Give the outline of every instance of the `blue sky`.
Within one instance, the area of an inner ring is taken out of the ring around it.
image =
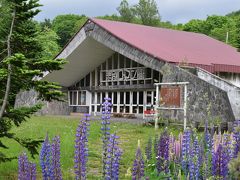
[[[159,12],[163,21],[170,21],[173,23],[185,23],[191,19],[205,19],[209,15],[214,15],[212,14],[220,15],[224,15],[228,13],[233,11],[240,10],[240,0],[155,0],[158,5]],[[66,14],[70,13],[75,14],[84,14],[89,17],[93,17],[106,15],[117,14],[116,8],[120,5],[121,0],[39,0],[43,7],[41,7],[42,12],[35,18],[40,21],[46,18],[52,19],[56,16],[60,14]],[[136,4],[139,0],[128,0],[130,5]]]

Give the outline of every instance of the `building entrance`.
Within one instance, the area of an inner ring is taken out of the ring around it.
[[[130,91],[110,92],[96,92],[92,93],[92,98],[91,111],[94,113],[101,113],[101,106],[104,101],[104,97],[107,97],[111,98],[112,107],[111,112],[114,113],[127,113],[142,114],[146,110],[153,109],[154,102],[154,98],[156,95],[155,90],[145,90],[143,91]]]

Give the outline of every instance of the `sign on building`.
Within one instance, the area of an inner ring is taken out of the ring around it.
[[[101,82],[107,82],[122,81],[139,80],[144,80],[145,78],[145,74],[146,68],[138,67],[136,68],[125,68],[121,69],[105,70],[101,70],[102,77]]]
[[[171,87],[161,87],[160,94],[161,95],[160,100],[160,104],[164,106],[165,107],[180,107],[181,93],[181,88],[179,87],[169,86]]]

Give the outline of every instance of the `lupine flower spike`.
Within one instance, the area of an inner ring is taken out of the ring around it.
[[[188,129],[186,129],[183,134],[182,141],[182,159],[181,157],[182,161],[182,168],[185,174],[186,177],[188,173],[189,161],[190,150],[191,136],[191,131]]]
[[[158,151],[157,158],[156,156],[157,161],[156,165],[158,173],[160,174],[162,172],[167,173],[165,174],[169,173],[169,142],[170,139],[167,130],[165,130],[161,135],[159,140],[158,147]]]
[[[51,146],[52,150],[52,174],[51,179],[58,180],[62,180],[62,176],[60,160],[60,140],[59,136],[57,136],[53,138],[52,143],[52,148]]]
[[[200,157],[201,159],[200,154],[201,156],[200,152],[200,148],[197,137],[195,137],[195,138],[192,145],[191,146],[190,150],[189,167],[189,173],[190,179],[200,179],[200,170],[201,164]]]
[[[149,137],[147,145],[145,148],[145,154],[148,161],[152,158],[152,139],[153,138]]]
[[[105,101],[104,102],[102,105],[102,128],[101,126],[102,134],[103,147],[102,162],[102,166],[103,179],[107,178],[106,177],[106,170],[107,154],[108,154],[107,149],[109,139],[110,135],[109,130],[110,132],[110,123],[109,118],[110,120],[111,107],[111,103],[109,101],[112,99],[108,98],[104,98]]]
[[[49,142],[48,134],[47,133],[45,140],[42,145],[42,147],[40,153],[40,164],[42,171],[42,176],[43,180],[46,180],[50,179],[52,173],[51,160],[52,155],[51,154],[51,146]]]
[[[110,136],[109,143],[107,148],[108,156],[107,154],[106,169],[106,180],[118,180],[119,174],[119,165],[122,153],[122,150],[119,148],[117,139],[119,139],[119,137],[115,134],[111,134]]]
[[[85,114],[83,119],[81,120],[79,124],[76,132],[75,149],[74,164],[75,162],[74,170],[75,168],[75,176],[77,180],[85,180],[86,178],[86,168],[88,153],[88,135],[89,127],[88,129],[89,124],[89,120],[90,120],[89,116],[90,116],[89,114]]]
[[[132,175],[132,180],[141,180],[144,176],[145,175],[144,170],[144,162],[141,151],[140,146],[140,140],[138,140],[138,147],[136,153],[135,159],[133,164]]]
[[[27,157],[26,153],[24,153],[20,155],[18,161],[18,180],[36,180],[36,165],[33,163],[29,162]]]

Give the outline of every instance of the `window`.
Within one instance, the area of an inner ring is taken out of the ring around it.
[[[69,104],[72,106],[82,105],[86,105],[86,91],[80,91],[74,90],[76,91],[69,91]]]

